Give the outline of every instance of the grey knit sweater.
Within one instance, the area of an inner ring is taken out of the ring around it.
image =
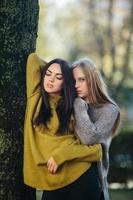
[[[102,144],[103,156],[102,161],[101,161],[97,163],[98,169],[98,173],[100,178],[102,190],[103,190],[105,200],[109,200],[108,188],[107,177],[109,166],[109,148],[112,138],[112,128],[117,117],[119,112],[119,110],[117,106],[113,104],[109,103],[105,104],[102,106],[88,106],[88,104],[82,99],[78,97],[78,98],[75,99],[74,105],[74,109],[76,122],[76,126],[75,128],[76,132],[82,143],[87,145],[92,144],[100,143]]]

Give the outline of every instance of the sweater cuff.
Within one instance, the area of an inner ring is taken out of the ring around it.
[[[62,153],[61,155],[60,149],[55,150],[52,154],[53,159],[54,159],[58,166],[59,165],[60,165],[64,163],[65,161],[65,157]]]

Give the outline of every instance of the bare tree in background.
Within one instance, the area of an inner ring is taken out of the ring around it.
[[[130,81],[131,80],[133,75],[133,71],[131,71],[131,66],[130,62],[131,58],[131,50],[133,42],[132,40],[133,34],[133,1],[131,0],[127,2],[129,6],[130,6],[128,14],[124,17],[121,27],[119,24],[119,27],[115,27],[114,22],[115,9],[115,5],[117,2],[117,0],[113,0],[103,1],[104,5],[105,4],[107,4],[105,9],[102,8],[101,10],[98,7],[102,1],[86,0],[80,2],[84,6],[87,8],[89,16],[88,25],[89,29],[88,30],[88,42],[90,37],[93,38],[94,46],[91,50],[95,50],[98,58],[99,56],[101,70],[105,76],[106,81],[110,86],[112,85],[116,85],[116,87],[117,95],[129,77]],[[106,73],[106,67],[108,67],[106,63],[105,64],[105,60],[109,59],[110,71],[107,75]],[[86,49],[86,53],[87,53],[91,52],[89,43],[87,48]],[[120,78],[117,79],[117,78],[119,72]],[[123,53],[119,53],[122,49]],[[102,14],[105,12],[105,15]],[[100,14],[101,11],[101,15]]]

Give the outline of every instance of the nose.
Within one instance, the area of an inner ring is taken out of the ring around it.
[[[55,80],[55,76],[50,76],[50,80],[49,78],[50,82],[54,82]]]
[[[75,85],[76,90],[79,86],[78,81],[76,81],[75,84]]]

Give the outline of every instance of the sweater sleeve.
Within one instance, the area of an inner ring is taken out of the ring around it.
[[[66,161],[71,161],[71,160],[85,162],[90,162],[97,161],[101,160],[102,156],[102,149],[100,144],[91,145],[89,146],[81,144],[77,144],[78,139],[74,143],[65,147],[60,147],[53,152],[52,155],[58,165],[60,165],[64,163]]]
[[[75,114],[76,122],[75,130],[78,136],[83,144],[91,144],[102,143],[100,142],[104,140],[103,139],[109,136],[112,132],[111,130],[114,124],[119,112],[119,110],[117,106],[112,104],[108,104],[104,106],[101,108],[100,109],[97,114],[98,114],[98,119],[93,123],[91,120],[89,115],[87,111],[87,106],[85,101],[79,98],[77,98],[74,104],[74,110]]]
[[[45,66],[46,62],[41,59],[36,55],[38,54],[32,53],[28,56],[26,68],[26,81],[27,97],[33,96],[32,95],[37,92],[40,88],[41,72],[42,68]]]

